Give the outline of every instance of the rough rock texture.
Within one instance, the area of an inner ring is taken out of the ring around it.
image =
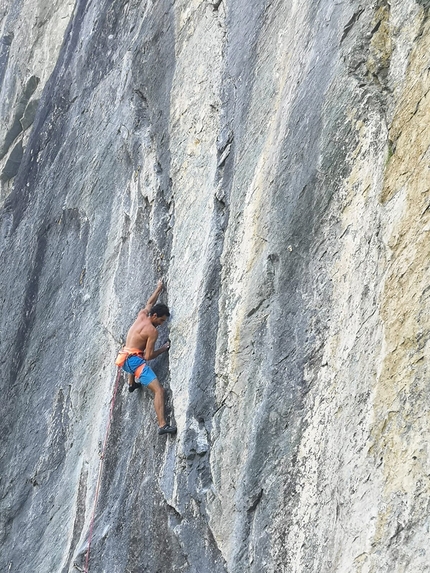
[[[5,0],[0,8],[1,392],[0,571],[26,573],[70,573],[84,568],[102,444],[105,435],[115,374],[113,361],[130,324],[162,275],[167,287],[162,299],[173,309],[169,330],[162,330],[159,340],[172,339],[171,351],[152,365],[168,392],[168,408],[179,429],[176,438],[157,435],[151,394],[143,389],[130,395],[122,379],[106,453],[91,549],[90,571],[101,573],[305,573],[423,573],[429,570],[429,391],[427,357],[429,352],[430,114],[430,3],[426,0],[97,0]]]

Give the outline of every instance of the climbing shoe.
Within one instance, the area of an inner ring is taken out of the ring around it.
[[[158,433],[159,435],[166,434],[173,434],[177,432],[177,428],[173,426],[166,424],[165,426],[161,427],[158,429]]]
[[[134,382],[130,385],[129,385],[128,389],[130,393],[134,391],[136,389],[140,387],[140,384],[138,384],[135,382]]]

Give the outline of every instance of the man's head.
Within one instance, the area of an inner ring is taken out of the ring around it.
[[[158,303],[153,306],[149,312],[149,316],[153,325],[158,326],[164,323],[170,315],[170,312],[167,306],[161,303]]]

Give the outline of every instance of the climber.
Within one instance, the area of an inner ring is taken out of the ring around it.
[[[128,331],[125,347],[120,351],[116,360],[116,365],[121,367],[125,372],[129,373],[128,381],[130,393],[143,385],[149,388],[154,394],[154,405],[159,427],[158,434],[176,434],[176,427],[167,424],[164,411],[164,390],[152,369],[146,363],[170,349],[170,342],[166,343],[156,350],[154,348],[158,335],[157,327],[163,324],[170,315],[168,307],[161,303],[156,304],[163,287],[162,281],[158,281],[157,287],[148,300],[145,307],[139,312],[135,321]]]

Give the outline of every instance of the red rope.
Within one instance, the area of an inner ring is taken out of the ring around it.
[[[93,534],[96,511],[100,488],[104,457],[109,435],[115,402],[121,375],[121,369],[119,366],[116,377],[113,395],[111,400],[109,416],[105,437],[100,460],[94,503],[92,515],[90,523],[88,542],[85,565],[84,569],[84,573],[88,573],[89,569],[90,549]]]

